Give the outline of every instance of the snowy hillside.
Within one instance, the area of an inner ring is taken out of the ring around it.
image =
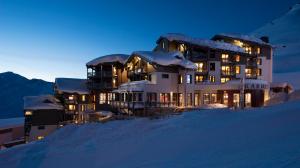
[[[23,117],[23,97],[25,96],[47,94],[52,94],[53,92],[53,84],[42,80],[34,79],[30,80],[19,75],[11,72],[7,72],[3,73],[0,73],[0,99],[1,97],[0,106],[0,118]]]
[[[2,168],[31,167],[37,168],[41,167],[46,168],[55,167],[60,168],[73,167],[71,168],[84,167],[94,168],[104,167],[199,167],[300,167],[300,101],[292,102],[273,107],[252,109],[241,112],[231,111],[226,109],[212,110],[185,113],[182,115],[161,119],[152,120],[146,119],[139,119],[123,121],[115,121],[104,124],[88,124],[80,126],[66,126],[52,135],[41,141],[34,143],[15,147],[4,151],[0,151],[0,164]]]
[[[300,20],[300,4],[296,4],[284,15],[276,19],[262,27],[252,33],[258,37],[267,35],[270,39],[270,42],[275,45],[276,48],[274,56],[274,63],[275,81],[285,80],[286,76],[290,76],[289,81],[295,85],[300,90],[300,79],[296,80],[295,75],[296,71],[299,79],[300,77]],[[286,73],[284,75],[279,73]]]

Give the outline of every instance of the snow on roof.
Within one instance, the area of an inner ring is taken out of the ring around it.
[[[290,87],[292,90],[293,88],[289,83],[285,82],[274,82],[272,83],[271,84],[271,88],[276,88],[277,87],[281,88]]]
[[[224,33],[219,33],[221,34],[217,34],[216,36],[220,36],[227,37],[231,38],[236,39],[247,41],[257,43],[263,45],[270,45],[270,44],[263,41],[261,39],[251,35],[234,34]]]
[[[12,118],[4,119],[0,119],[0,129],[11,128],[11,127],[20,126],[24,125],[24,117],[21,117],[17,118]]]
[[[88,66],[95,66],[102,63],[107,63],[118,62],[123,64],[129,56],[130,55],[120,54],[112,54],[110,55],[102,56],[95,59],[91,61],[86,64]]]
[[[189,43],[195,45],[207,47],[215,49],[225,50],[230,51],[244,53],[245,51],[244,49],[238,46],[232,45],[233,44],[223,42],[215,41],[207,39],[203,39],[190,37],[186,35],[177,33],[169,33],[167,34],[159,36],[161,37],[157,40],[159,41],[162,38],[168,39],[170,41],[176,41]]]
[[[196,69],[196,65],[192,62],[188,60],[183,57],[182,53],[178,52],[171,52],[153,51],[136,51],[132,53],[132,56],[138,56],[147,61],[151,63],[154,63],[165,66],[176,65],[178,65],[188,69]],[[127,59],[126,63],[128,61]]]
[[[89,90],[87,88],[86,84],[86,80],[84,79],[65,78],[64,78],[56,78],[55,83],[56,89],[59,91],[67,93],[87,94],[89,94]]]
[[[24,109],[27,110],[43,110],[50,109],[63,110],[64,108],[60,103],[54,96],[50,95],[44,95],[40,96],[30,96],[24,97]]]

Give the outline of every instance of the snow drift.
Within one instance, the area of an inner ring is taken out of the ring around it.
[[[182,115],[153,120],[147,119],[140,119],[121,121],[115,121],[104,124],[88,124],[80,126],[70,125],[61,129],[45,139],[35,143],[19,146],[0,152],[0,164],[2,168],[27,167],[33,168],[42,167],[56,167],[60,168],[70,167],[74,168],[79,167],[191,167],[300,167],[300,101],[295,101],[277,106],[239,111],[231,111],[227,109],[209,110],[204,110],[196,112],[184,113]]]

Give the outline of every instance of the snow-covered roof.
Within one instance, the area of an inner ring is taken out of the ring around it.
[[[233,34],[228,33],[221,33],[214,36],[219,36],[231,38],[245,41],[252,42],[263,45],[270,45],[270,44],[265,42],[259,38],[256,37],[251,35],[234,34],[232,33]]]
[[[163,38],[164,38],[170,41],[176,41],[180,42],[187,43],[200,46],[207,47],[215,49],[225,50],[230,51],[244,53],[245,51],[244,49],[238,46],[232,45],[233,44],[217,41],[212,41],[214,40],[196,38],[190,37],[186,35],[177,33],[169,33],[167,34],[161,35],[159,39],[157,40],[159,41]]]
[[[84,79],[65,78],[64,78],[56,78],[55,81],[55,85],[57,90],[62,92],[69,93],[85,94],[89,94],[89,91],[86,84],[87,81]]]
[[[24,97],[24,109],[27,110],[44,110],[48,109],[63,110],[64,108],[60,103],[54,96],[50,95],[44,95],[40,96],[30,96]]]
[[[150,63],[154,63],[165,66],[176,65],[178,65],[188,69],[195,69],[197,68],[195,64],[192,62],[188,60],[183,57],[182,53],[178,52],[171,52],[153,51],[136,51],[132,53],[132,56],[137,56],[142,58],[143,59],[144,59]],[[126,62],[130,59],[128,57],[128,59]]]
[[[294,88],[289,84],[290,83],[285,82],[275,82],[271,83],[271,88],[277,88],[275,87],[282,88],[288,87],[292,89]]]
[[[112,55],[107,55],[99,57],[91,61],[86,64],[88,66],[97,66],[98,64],[105,63],[109,63],[118,62],[122,64],[124,63],[129,56],[130,55],[120,54],[110,54]]]

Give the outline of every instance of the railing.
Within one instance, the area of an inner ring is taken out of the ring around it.
[[[88,72],[87,75],[89,78],[102,78],[100,77],[104,78],[108,77],[112,77],[112,75],[113,75],[111,71],[102,71],[102,73],[100,72]]]

